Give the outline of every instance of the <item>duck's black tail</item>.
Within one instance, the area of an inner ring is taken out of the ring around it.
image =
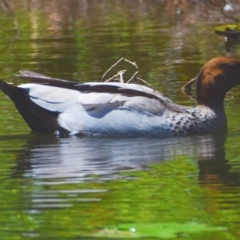
[[[0,81],[0,89],[7,95],[12,99],[12,97],[14,97],[17,87],[16,87],[1,80]]]
[[[28,125],[32,130],[33,131],[45,133],[53,133],[55,132],[66,133],[67,131],[61,127],[58,123],[57,118],[59,114],[58,112],[53,112],[45,109],[39,106],[32,101],[28,93],[28,89],[25,89],[18,87],[12,85],[0,80],[0,90],[2,90],[14,103],[17,109],[24,119]]]

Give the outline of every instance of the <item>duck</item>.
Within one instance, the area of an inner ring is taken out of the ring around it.
[[[38,132],[46,134],[56,134],[59,136],[68,136],[72,135],[87,136],[141,137],[173,137],[184,136],[194,134],[211,133],[227,130],[227,120],[224,108],[224,99],[227,92],[240,83],[240,60],[230,57],[215,57],[204,64],[196,78],[196,93],[197,105],[192,107],[179,105],[175,103],[164,94],[150,87],[141,84],[117,82],[90,82],[82,83],[54,78],[30,71],[23,70],[16,76],[29,82],[15,86],[0,79],[0,90],[4,93],[12,100],[20,114],[33,132]]]

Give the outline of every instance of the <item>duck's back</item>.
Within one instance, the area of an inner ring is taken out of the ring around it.
[[[64,129],[73,134],[102,135],[148,136],[159,135],[170,135],[168,119],[166,117],[170,107],[175,106],[170,99],[164,96],[163,94],[145,86],[134,84],[110,83],[87,83],[85,84],[77,84],[74,89],[70,89],[44,85],[34,84],[24,84],[17,86],[25,90],[28,94],[30,100],[40,107],[58,115],[57,120],[58,124]]]

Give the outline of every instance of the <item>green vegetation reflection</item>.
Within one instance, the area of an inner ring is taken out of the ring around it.
[[[198,233],[208,231],[223,231],[227,229],[223,227],[211,227],[204,224],[200,224],[192,222],[193,223],[178,224],[180,223],[166,223],[144,224],[124,224],[109,229],[105,229],[95,234],[91,235],[93,237],[100,237],[120,239],[124,239],[145,237],[164,238],[164,239],[171,238],[176,238],[180,236],[186,236],[190,233]]]

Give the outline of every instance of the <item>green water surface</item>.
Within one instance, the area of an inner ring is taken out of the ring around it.
[[[41,239],[129,239],[133,238],[156,239],[239,239],[240,199],[240,122],[240,96],[238,87],[233,90],[225,100],[225,107],[228,118],[228,133],[212,134],[180,138],[160,139],[147,139],[81,138],[77,137],[61,138],[31,133],[12,103],[2,92],[0,96],[0,227],[0,240]],[[106,1],[60,0],[8,1],[9,7],[3,4],[0,13],[0,78],[18,85],[24,81],[13,77],[21,70],[26,69],[55,77],[79,81],[99,81],[106,70],[121,57],[137,62],[140,76],[179,104],[194,106],[195,102],[191,100],[181,92],[181,86],[196,75],[205,62],[215,56],[226,55],[240,58],[240,46],[238,42],[226,43],[222,36],[215,35],[214,30],[217,25],[231,22],[222,15],[217,7],[212,8],[201,1],[190,1],[186,4],[174,5],[173,1],[124,1],[112,0]],[[136,69],[124,63],[115,70],[128,69],[127,77],[134,73]]]

